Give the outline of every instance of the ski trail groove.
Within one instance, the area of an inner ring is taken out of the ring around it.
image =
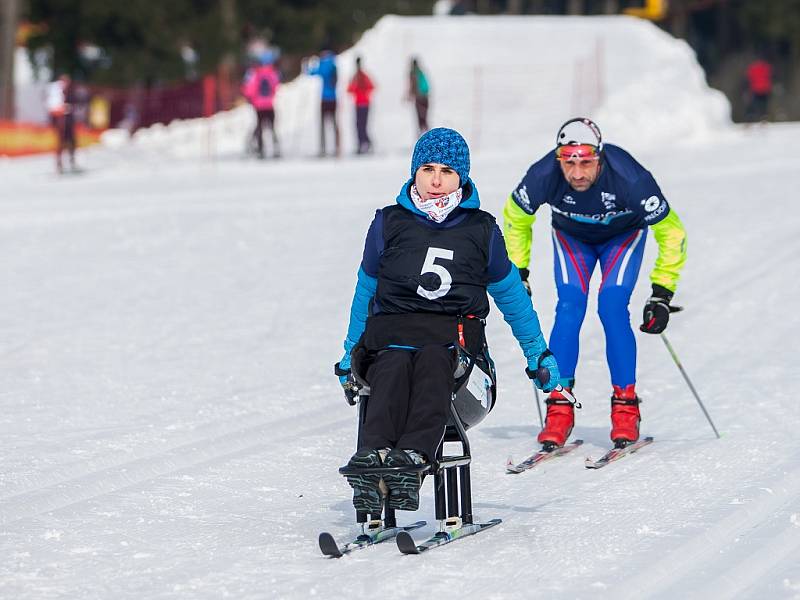
[[[641,571],[615,586],[617,592],[611,595],[621,598],[632,598],[679,597],[682,584],[690,574],[705,570],[713,571],[713,565],[719,565],[719,555],[733,543],[735,539],[763,525],[783,508],[800,505],[800,470],[795,470],[773,485],[774,494],[759,498],[741,506],[725,518],[718,521],[709,529],[696,535],[651,563],[652,567]],[[731,564],[723,575],[705,584],[709,595],[698,594],[698,597],[733,597],[748,585],[756,583],[761,575],[769,570],[775,563],[800,549],[800,538],[795,525],[787,522],[787,527],[777,540],[770,541],[769,547],[748,557],[742,564]]]
[[[353,423],[353,418],[335,420],[300,429],[294,428],[289,424],[307,422],[300,414],[285,420],[289,423],[264,422],[240,428],[217,435],[189,441],[154,454],[67,478],[3,498],[0,502],[0,525],[6,526],[14,522],[104,495],[185,469],[230,459],[239,456],[261,452],[289,438],[326,433]],[[320,423],[315,418],[311,422]]]

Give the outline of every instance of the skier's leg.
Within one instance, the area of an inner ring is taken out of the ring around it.
[[[550,338],[550,348],[557,360],[562,377],[559,383],[571,393],[574,383],[579,350],[579,334],[586,311],[589,282],[597,259],[592,247],[554,229],[553,233],[554,255],[554,272],[558,297],[554,326]],[[574,424],[574,406],[561,392],[553,390],[546,399],[547,409],[546,424],[536,439],[547,449],[563,446],[572,431]]]
[[[55,130],[56,136],[56,148],[55,152],[57,173],[63,173],[62,155],[64,144],[63,116],[55,116],[51,116],[51,123]]]
[[[325,134],[325,122],[327,118],[326,101],[322,99],[320,109],[320,148],[319,153],[320,157],[325,156],[326,151]]]
[[[263,135],[263,130],[265,119],[265,111],[259,109],[257,111],[256,126],[254,132],[254,138],[256,146],[256,151],[259,158],[264,158]]]
[[[270,128],[272,140],[273,154],[274,157],[280,157],[280,147],[277,135],[275,121],[275,114],[274,109],[267,109],[267,121]]]
[[[365,375],[370,386],[370,394],[364,420],[361,427],[359,449],[394,447],[401,436],[408,417],[410,389],[413,370],[413,354],[406,350],[387,350],[379,353]]]
[[[393,446],[405,422],[408,408],[408,394],[413,366],[411,352],[402,350],[390,350],[379,353],[367,373],[367,379],[370,383],[370,396],[366,406],[366,411],[360,430],[358,449],[348,463],[348,467],[363,468],[378,467],[383,465],[387,454],[387,448]],[[347,475],[348,482],[353,489],[353,503],[356,510],[372,514],[374,519],[381,511],[383,498],[380,488],[380,475],[363,474]]]
[[[636,382],[636,340],[631,327],[628,307],[631,295],[639,275],[646,238],[646,229],[640,229],[617,236],[602,246],[600,253],[600,260],[603,277],[598,298],[598,312],[604,329],[606,340],[606,353],[612,384],[623,388]]]
[[[565,387],[573,387],[579,351],[579,335],[586,311],[590,279],[597,260],[595,251],[590,245],[583,243],[560,231],[553,230],[554,262],[554,273],[558,297],[554,324],[550,338],[550,348],[557,360],[562,377],[560,383]]]
[[[363,107],[363,137],[365,144],[365,151],[369,152],[372,148],[372,143],[368,133],[369,105]]]
[[[336,111],[337,109],[337,103],[334,99],[331,103],[331,108],[330,110],[334,131],[335,152],[337,157],[341,155],[340,140],[340,135]]]
[[[444,436],[454,384],[455,355],[452,350],[444,346],[431,345],[414,352],[411,395],[407,422],[395,448],[390,451],[383,463],[387,466],[409,466],[418,465],[434,458]],[[419,473],[405,471],[386,475],[384,480],[389,491],[388,502],[389,507],[401,510],[417,510],[419,506],[419,490],[423,476]]]
[[[443,346],[428,345],[415,352],[413,362],[413,373],[408,414],[404,429],[396,445],[400,449],[413,449],[425,454],[430,459],[434,458],[443,437],[449,414],[449,408],[454,385],[455,356],[453,350]]]
[[[366,136],[366,118],[365,107],[357,106],[356,109],[356,127],[357,131],[358,147],[357,151],[359,154],[365,152],[367,143]]]
[[[630,297],[639,274],[646,238],[646,228],[616,236],[602,247],[600,259],[603,275],[598,301],[598,310],[606,335],[606,352],[613,388],[611,399],[611,429],[610,438],[619,446],[638,440],[640,422],[639,399],[635,391],[636,369],[636,342],[631,326],[628,308]]]

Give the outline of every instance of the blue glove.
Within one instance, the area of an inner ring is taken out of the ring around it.
[[[535,386],[539,389],[545,392],[550,392],[558,386],[561,375],[555,358],[548,349],[535,359],[529,359],[526,373],[533,381]]]

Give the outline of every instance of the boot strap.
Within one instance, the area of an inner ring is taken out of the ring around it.
[[[550,406],[551,405],[568,405],[575,406],[570,400],[566,399],[554,399],[547,398],[545,401],[546,405]]]
[[[612,396],[611,401],[612,406],[615,405],[622,405],[635,406],[641,403],[641,399],[637,396],[636,398],[632,399],[623,399],[617,398]]]

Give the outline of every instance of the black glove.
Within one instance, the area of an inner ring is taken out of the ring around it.
[[[528,280],[530,273],[529,268],[519,268],[519,273],[523,284],[525,288],[528,295],[532,296],[531,288]]]
[[[334,370],[335,374],[339,379],[344,391],[346,400],[349,405],[354,406],[358,401],[361,387],[355,380],[350,369],[340,369],[340,363],[336,363],[334,366]]]
[[[643,332],[651,334],[658,334],[662,332],[666,329],[669,319],[670,311],[670,302],[673,296],[671,291],[657,284],[652,284],[652,294],[645,306],[643,312],[643,322],[639,329]]]

